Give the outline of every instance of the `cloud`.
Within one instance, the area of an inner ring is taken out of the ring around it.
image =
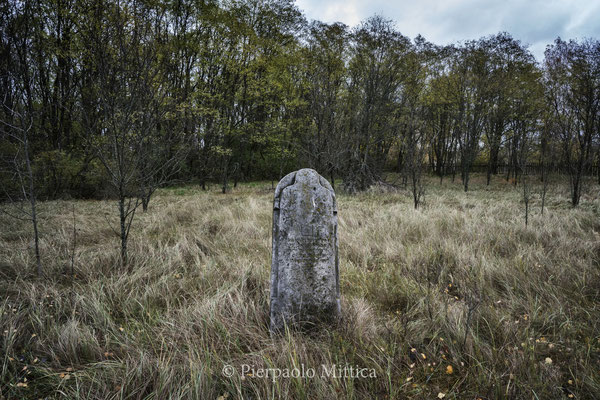
[[[299,8],[304,11],[306,16],[310,19],[314,19],[329,23],[340,22],[350,26],[354,26],[359,24],[361,20],[367,18],[369,14],[365,14],[365,10],[361,9],[360,0],[333,0],[329,1],[303,0],[297,0],[296,3]]]
[[[542,59],[545,46],[551,43],[559,36],[564,39],[590,37],[600,38],[600,24],[597,17],[600,13],[600,0],[533,0],[529,1],[515,0],[447,0],[443,1],[427,0],[416,1],[412,0],[393,1],[375,0],[366,1],[354,0],[298,0],[297,5],[303,10],[309,19],[316,19],[330,23],[340,21],[352,27],[375,13],[394,20],[399,31],[412,38],[420,34],[436,44],[447,44],[459,41],[475,39],[502,31],[508,32],[514,37],[529,45],[531,50],[538,60]]]

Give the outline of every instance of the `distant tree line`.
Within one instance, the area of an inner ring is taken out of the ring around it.
[[[344,25],[307,22],[292,0],[201,1],[197,0],[80,0],[10,0],[0,5],[0,182],[2,199],[36,200],[62,196],[118,198],[123,237],[139,204],[145,209],[155,188],[174,180],[219,184],[224,192],[244,179],[276,179],[298,167],[312,167],[333,180],[341,177],[346,191],[361,191],[382,180],[384,171],[400,171],[401,183],[412,188],[416,207],[422,194],[422,174],[429,169],[441,179],[459,176],[467,192],[472,172],[484,165],[488,181],[501,170],[507,180],[518,181],[528,165],[562,171],[569,176],[573,205],[579,204],[584,176],[600,167],[600,46],[599,40],[564,41],[559,38],[547,48],[544,62],[538,65],[526,46],[505,33],[441,47],[419,36],[413,40],[401,35],[392,22],[375,15],[352,29]]]

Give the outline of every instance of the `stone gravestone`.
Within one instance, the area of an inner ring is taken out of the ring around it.
[[[277,185],[274,197],[270,311],[270,332],[281,332],[285,325],[306,328],[320,323],[334,322],[340,315],[340,298],[338,264],[337,211],[335,194],[329,182],[312,169],[302,169],[285,176]]]

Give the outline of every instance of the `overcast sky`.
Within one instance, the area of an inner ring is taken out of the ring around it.
[[[398,30],[406,36],[413,38],[419,34],[435,44],[447,44],[452,42],[478,38],[501,31],[507,31],[515,38],[528,45],[538,61],[542,60],[545,47],[558,36],[564,39],[574,39],[586,37],[600,38],[600,0],[535,0],[529,1],[507,0],[502,1],[480,0],[401,0],[397,1],[375,0],[295,0],[298,7],[303,10],[307,18],[330,23],[340,21],[352,27],[372,15],[379,14],[394,21]]]

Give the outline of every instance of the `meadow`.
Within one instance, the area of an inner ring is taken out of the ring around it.
[[[534,187],[529,224],[525,226],[522,190],[498,178],[485,187],[483,175],[474,177],[470,192],[464,193],[460,183],[428,178],[424,204],[416,211],[408,191],[373,190],[353,196],[338,193],[340,276],[343,316],[338,325],[308,334],[293,332],[272,339],[269,334],[269,288],[273,194],[270,182],[244,184],[223,195],[216,186],[206,192],[194,185],[160,189],[145,212],[136,214],[129,243],[129,265],[120,268],[115,201],[61,200],[40,203],[41,247],[45,278],[35,278],[30,224],[0,214],[0,399],[468,399],[600,399],[600,200],[597,184],[590,183],[577,209],[570,206],[567,182],[550,184],[543,216],[540,212],[539,188]],[[241,373],[244,364],[260,370],[351,366],[375,371],[375,377],[281,377],[277,379]],[[222,373],[226,364],[236,371],[230,378]]]

